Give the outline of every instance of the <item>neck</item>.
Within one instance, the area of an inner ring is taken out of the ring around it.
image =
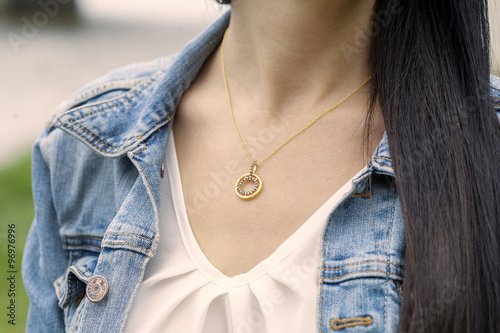
[[[302,0],[234,0],[232,4],[232,15],[225,48],[226,67],[232,96],[249,93],[260,110],[281,110],[292,103],[301,107],[328,106],[370,77],[369,62],[369,36],[363,31],[369,31],[374,4],[374,0],[311,0],[306,3]],[[360,39],[366,44],[361,46]]]

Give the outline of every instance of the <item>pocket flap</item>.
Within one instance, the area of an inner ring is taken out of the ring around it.
[[[325,261],[325,266],[323,269],[322,278],[325,283],[339,283],[353,279],[364,278],[379,278],[390,279],[398,281],[402,281],[404,272],[402,263],[390,261],[385,258],[365,258],[362,260],[353,260],[350,262],[343,261],[341,262]]]
[[[59,277],[54,283],[54,285],[59,302],[59,306],[63,309],[76,300],[81,297],[85,290],[87,284],[91,278],[96,267],[98,259],[98,255],[87,255],[89,256],[84,256],[74,261],[72,265],[66,269],[65,274]]]

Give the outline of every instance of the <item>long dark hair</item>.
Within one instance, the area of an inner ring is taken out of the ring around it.
[[[410,0],[406,1],[376,0],[375,13],[394,13],[394,5],[400,6],[398,12],[372,30],[371,65],[373,77],[372,104],[367,116],[367,129],[377,104],[381,107],[396,175],[396,185],[404,217],[406,240],[404,285],[398,332],[500,332],[500,126],[494,111],[490,94],[490,48],[487,0],[442,0],[436,1]]]
[[[406,242],[404,288],[399,328],[403,332],[500,332],[500,126],[494,111],[490,94],[489,30],[487,0],[451,0],[429,1],[401,1],[402,12],[394,17],[372,38],[371,65],[374,76],[373,101],[377,100],[381,106],[395,170],[397,188],[405,223]],[[379,0],[376,4],[375,12],[387,11],[391,1]]]

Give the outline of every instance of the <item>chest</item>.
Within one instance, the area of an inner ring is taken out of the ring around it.
[[[337,139],[326,131],[322,133],[315,132],[302,134],[262,163],[255,172],[262,179],[262,191],[254,200],[242,200],[235,194],[235,184],[242,175],[249,173],[251,164],[248,158],[241,148],[237,137],[230,126],[227,131],[211,131],[207,128],[184,125],[182,116],[175,120],[173,129],[179,169],[186,208],[190,225],[200,247],[210,262],[223,273],[229,276],[245,273],[268,257],[335,193],[366,165],[360,146],[362,138],[354,136],[347,140]],[[278,139],[269,144],[257,143],[249,148],[255,158],[264,157],[280,143]]]

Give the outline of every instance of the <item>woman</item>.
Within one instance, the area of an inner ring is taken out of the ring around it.
[[[37,213],[28,239],[23,266],[24,281],[31,299],[28,331],[129,332],[359,332],[495,332],[500,330],[500,206],[500,127],[494,110],[500,108],[500,80],[490,76],[487,1],[318,0],[307,3],[296,0],[236,0],[230,11],[176,56],[119,70],[81,90],[51,123],[36,143],[33,155],[33,188]]]

